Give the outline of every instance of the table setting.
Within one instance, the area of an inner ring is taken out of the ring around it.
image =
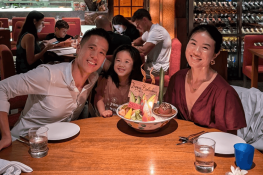
[[[120,105],[116,111],[117,115],[107,118],[95,117],[67,122],[59,122],[50,124],[37,128],[31,128],[26,136],[21,136],[18,140],[13,142],[11,146],[0,151],[1,160],[6,162],[4,168],[0,168],[0,172],[5,173],[13,165],[14,171],[19,163],[21,172],[35,174],[151,174],[195,174],[206,173],[231,175],[258,174],[263,173],[263,155],[251,145],[245,143],[243,139],[235,135],[219,131],[218,129],[202,127],[188,121],[177,119],[178,110],[171,104],[162,101],[162,88],[151,84],[144,85],[133,81],[129,95],[130,99],[128,103]],[[162,86],[162,78],[160,78],[160,86]],[[36,146],[38,142],[42,143]]]

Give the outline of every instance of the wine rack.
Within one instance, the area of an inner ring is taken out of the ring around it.
[[[189,0],[189,10],[188,17],[189,21],[188,30],[188,34],[195,27],[201,24],[210,24],[216,26],[223,36],[222,50],[228,52],[228,65],[228,79],[241,79],[242,77],[243,52],[244,38],[245,35],[263,35],[263,0],[209,0]],[[263,43],[254,43],[259,46],[263,44]]]

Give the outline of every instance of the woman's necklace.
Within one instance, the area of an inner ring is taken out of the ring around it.
[[[192,71],[190,69],[187,73],[187,82],[190,88],[190,90],[192,93],[196,91],[204,82],[206,82],[210,81],[213,75],[213,73],[209,73],[209,74],[208,78],[207,78],[203,80],[201,80],[194,84],[193,81],[192,75]]]

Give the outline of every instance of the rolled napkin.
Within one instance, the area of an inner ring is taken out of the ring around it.
[[[9,161],[2,159],[0,159],[0,174],[9,175],[17,175],[22,173],[20,172],[32,172],[33,170],[33,169],[26,165],[22,163],[15,161]]]

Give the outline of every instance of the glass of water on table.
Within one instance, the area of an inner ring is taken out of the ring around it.
[[[46,156],[48,152],[48,148],[47,146],[48,142],[47,131],[48,133],[48,128],[46,127],[37,127],[35,128],[30,128],[28,133],[29,137],[29,141],[30,147],[29,151],[30,155],[34,158],[40,158]]]
[[[213,172],[214,168],[214,164],[215,146],[216,142],[210,138],[200,137],[193,141],[194,146],[195,158],[195,166],[196,170],[202,173],[209,173]]]

